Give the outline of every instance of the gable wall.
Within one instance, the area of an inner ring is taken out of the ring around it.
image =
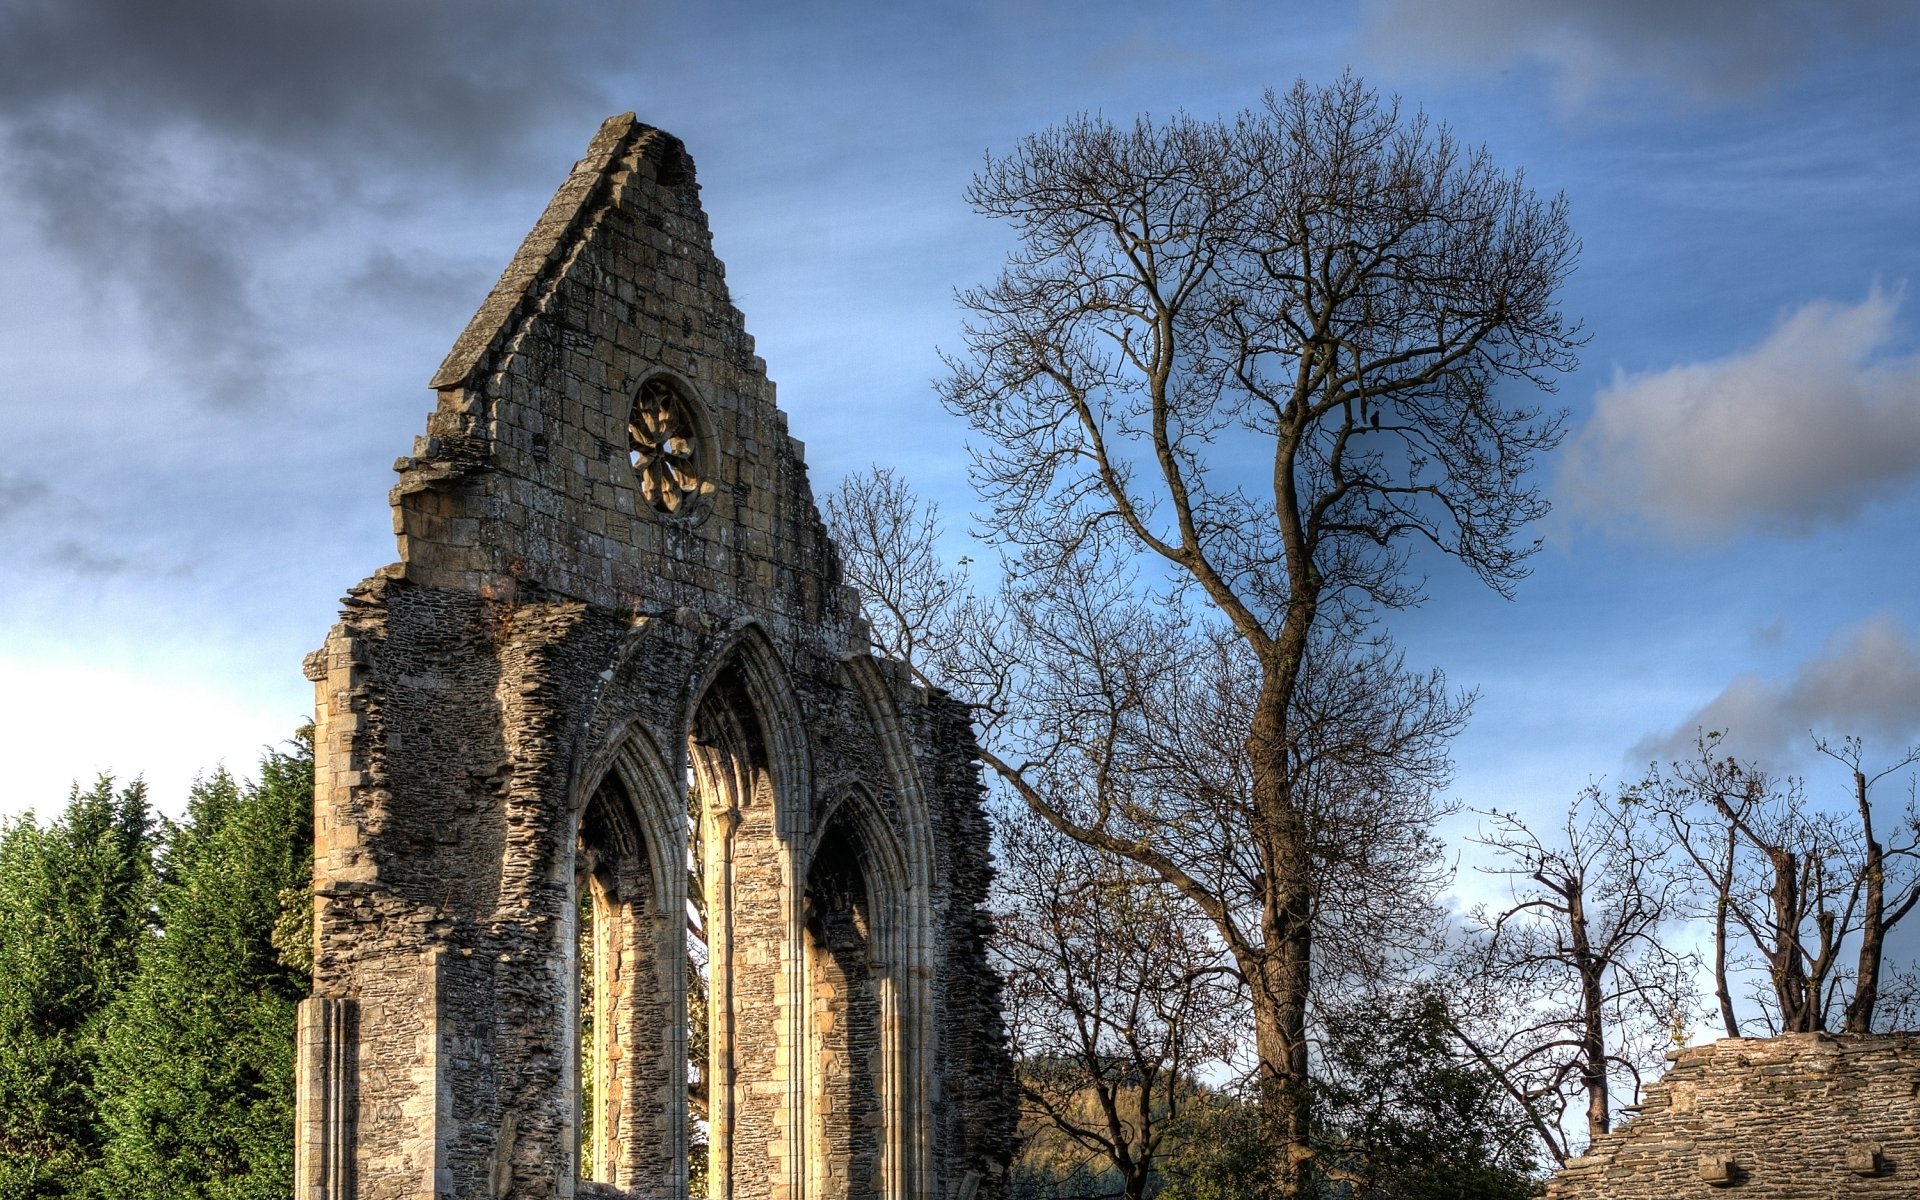
[[[990,857],[967,711],[874,659],[812,499],[803,462],[713,256],[690,161],[678,141],[627,116],[607,121],[433,381],[440,399],[391,496],[401,559],[349,591],[339,623],[306,666],[316,686],[316,973],[301,1040],[300,1200],[607,1194],[572,1178],[575,829],[581,803],[615,762],[643,763],[640,803],[657,878],[678,879],[695,708],[718,677],[752,677],[749,720],[768,741],[766,782],[705,819],[738,830],[742,889],[733,907],[739,1111],[721,1200],[800,1200],[812,1101],[795,1031],[807,1017],[796,899],[816,825],[855,792],[908,863],[896,884],[893,953],[909,1112],[887,1132],[900,1200],[994,1194],[1011,1150],[1012,1090],[998,985],[983,956]],[[704,409],[710,448],[699,520],[656,512],[641,495],[628,460],[626,417],[640,382],[662,369],[688,385]],[[674,994],[658,1044],[636,1049],[635,1156],[611,1194],[678,1199],[686,1190],[676,1089],[684,1089],[684,996]],[[680,920],[659,922],[659,976],[683,978]],[[675,915],[685,893],[667,890],[659,911]]]
[[[603,606],[653,613],[681,606],[754,614],[779,636],[838,653],[858,610],[853,594],[839,587],[831,550],[811,499],[800,443],[792,438],[713,251],[691,164],[678,140],[624,118],[609,120],[433,380],[440,402],[395,491],[395,524],[408,579],[472,590],[512,578]],[[656,514],[639,494],[626,454],[628,409],[644,378],[663,369],[689,384],[705,407],[717,448],[706,518],[697,522]]]

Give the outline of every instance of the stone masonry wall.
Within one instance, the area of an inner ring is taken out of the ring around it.
[[[1728,1039],[1678,1052],[1671,1071],[1645,1091],[1641,1111],[1619,1129],[1597,1140],[1585,1156],[1571,1160],[1547,1187],[1548,1200],[1666,1200],[1720,1194],[1764,1200],[1826,1200],[1833,1197],[1907,1197],[1920,1195],[1920,1034],[1863,1037],[1792,1035],[1764,1040]]]
[[[349,591],[338,624],[305,665],[316,687],[316,992],[302,1016],[298,1200],[686,1195],[686,929],[689,845],[703,845],[715,1011],[708,1075],[717,1171],[711,1200],[803,1200],[808,1179],[831,1178],[851,1196],[952,1200],[995,1194],[1011,1150],[1013,1097],[998,985],[983,956],[990,860],[967,711],[875,659],[810,493],[803,457],[724,285],[685,148],[627,115],[606,122],[432,382],[439,400],[391,495],[400,560]],[[606,985],[638,1006],[620,1028],[637,1061],[598,1069],[632,1091],[606,1101],[605,1123],[631,1132],[588,1183],[576,1179],[580,1105],[575,923],[581,809],[594,794],[622,796],[621,821],[644,842],[645,938],[620,960],[649,966]],[[856,989],[807,970],[804,892],[812,853],[829,831],[857,849],[875,976]],[[885,1075],[836,1171],[805,1160],[848,1122],[808,1049],[809,1030],[854,1020],[885,1045],[860,1054]],[[648,396],[677,405],[651,442],[638,433]]]

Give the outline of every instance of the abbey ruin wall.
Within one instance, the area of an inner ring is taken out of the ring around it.
[[[301,1011],[298,1200],[631,1196],[675,1200],[966,1200],[995,1193],[1011,1151],[1013,1094],[997,981],[985,963],[990,854],[968,713],[874,656],[812,498],[804,460],[715,260],[691,161],[678,141],[625,115],[606,122],[431,383],[439,400],[391,495],[400,559],[349,591],[339,623],[307,664],[317,703],[315,995]]]
[[[1548,1185],[1548,1200],[1671,1200],[1718,1195],[1764,1200],[1828,1200],[1835,1197],[1908,1197],[1920,1195],[1920,1034],[1859,1037],[1792,1035],[1769,1039],[1728,1039],[1679,1051],[1668,1074],[1645,1090],[1641,1111],[1568,1164]]]

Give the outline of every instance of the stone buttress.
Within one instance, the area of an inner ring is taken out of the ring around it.
[[[400,561],[350,590],[339,623],[306,665],[317,692],[315,979],[299,1030],[298,1200],[625,1196],[677,1199],[699,1186],[714,1200],[966,1200],[996,1193],[1011,1149],[1012,1093],[997,984],[984,959],[990,855],[967,712],[875,658],[812,499],[803,461],[714,257],[691,162],[679,141],[626,115],[606,122],[432,381],[439,402],[391,494]]]

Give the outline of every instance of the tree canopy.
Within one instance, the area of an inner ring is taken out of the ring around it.
[[[116,789],[110,778],[73,793],[62,816],[43,827],[29,814],[0,828],[0,1018],[0,1197],[10,1200],[77,1198],[112,1200],[247,1200],[286,1196],[292,1188],[294,1007],[309,988],[310,957],[302,916],[311,902],[312,751],[304,732],[287,750],[266,752],[257,782],[240,781],[222,771],[194,785],[182,823],[155,819],[140,782]]]
[[[1283,1194],[1303,1194],[1313,1158],[1308,1021],[1323,908],[1316,814],[1341,801],[1354,811],[1424,808],[1446,770],[1445,741],[1466,712],[1436,676],[1406,671],[1377,622],[1424,596],[1414,548],[1438,550],[1502,593],[1525,574],[1527,524],[1547,511],[1530,467],[1561,439],[1561,416],[1531,399],[1574,364],[1581,331],[1557,306],[1578,251],[1561,198],[1544,199],[1424,114],[1407,114],[1350,76],[1318,89],[1302,82],[1231,119],[1115,122],[1087,115],[1029,137],[977,173],[967,196],[979,212],[1009,222],[1019,241],[995,283],[962,292],[964,352],[949,355],[942,400],[973,429],[973,483],[988,508],[983,523],[1006,553],[1010,637],[996,647],[1028,670],[974,671],[1037,719],[985,730],[989,766],[1060,831],[1157,873],[1211,919],[1249,987],[1261,1083]],[[1092,773],[1060,769],[1075,757],[1107,760],[1113,735],[1152,717],[1141,705],[1159,661],[1146,625],[1221,643],[1249,698],[1230,715],[1245,800],[1213,808],[1230,815],[1231,882],[1181,860],[1191,835],[1147,832],[1130,803],[1080,802]],[[1336,680],[1357,672],[1380,686],[1345,693]]]

